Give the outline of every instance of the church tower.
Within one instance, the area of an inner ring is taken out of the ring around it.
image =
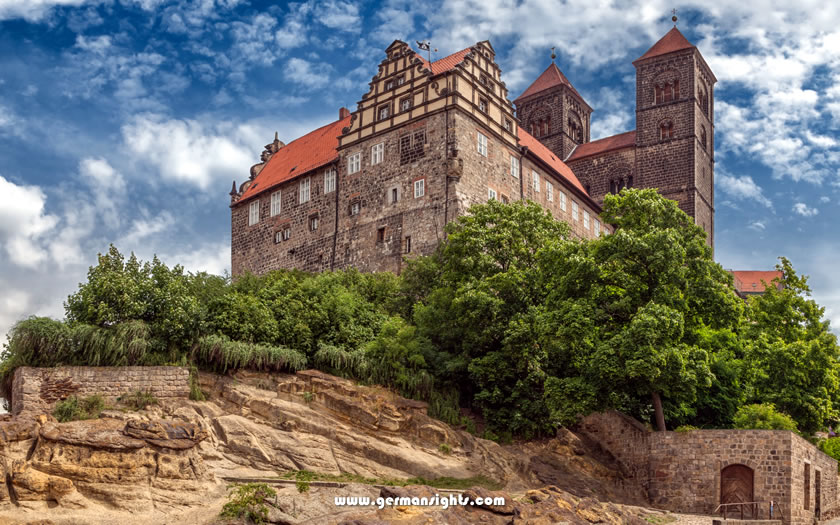
[[[678,202],[681,209],[694,218],[695,222],[706,231],[708,244],[714,246],[714,204],[713,200],[714,160],[713,90],[716,79],[697,48],[689,42],[675,26],[643,55],[633,63],[636,69],[636,187],[657,188],[662,195]]]
[[[592,110],[553,61],[548,67],[514,102],[521,127],[537,139],[562,160],[566,158],[575,147],[590,141],[590,118]]]

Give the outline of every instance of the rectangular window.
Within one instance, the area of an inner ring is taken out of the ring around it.
[[[282,229],[275,232],[275,237],[274,239],[275,243],[279,243],[283,241],[289,240],[291,231],[290,226],[286,225]]]
[[[584,229],[588,231],[590,226],[590,215],[588,211],[584,210],[583,215],[583,221]]]
[[[379,107],[377,112],[378,120],[384,120],[390,117],[390,109],[389,105],[385,105]]]
[[[385,241],[385,227],[383,226],[384,227],[379,227],[377,231],[377,243],[381,243]]]
[[[399,192],[398,188],[392,188],[391,193],[391,203],[393,204],[398,202],[399,198]]]
[[[411,97],[405,97],[400,100],[400,111],[403,112],[407,111],[411,109],[412,105]]]
[[[488,199],[491,200],[496,200],[497,198],[497,194],[496,190],[492,189],[493,188],[488,188]]]
[[[572,203],[572,217],[575,221],[579,220],[578,213],[578,204],[575,200]]]
[[[594,228],[595,234],[596,236],[600,235],[601,231],[601,224],[599,220],[598,219],[594,219]]]
[[[270,212],[270,216],[278,215],[281,211],[281,191],[279,190],[272,193],[271,195]]]
[[[519,162],[519,158],[515,156],[511,155],[511,160],[510,172],[513,177],[518,178],[520,169]]]
[[[553,184],[550,182],[546,180],[546,195],[548,202],[553,202],[553,194],[554,196],[553,189]]]
[[[361,153],[356,153],[348,156],[348,174],[352,174],[356,173],[360,171],[361,161]]]
[[[510,119],[506,118],[504,118],[504,127],[507,131],[511,132],[512,130],[512,122]]]
[[[283,239],[283,231],[279,230],[275,232],[274,240],[275,244],[276,244],[280,243]]]
[[[540,185],[539,176],[537,172],[533,170],[532,171],[532,186],[534,191],[536,192],[540,192]]]
[[[371,149],[371,165],[375,165],[381,163],[384,158],[384,143],[380,143],[375,145]]]
[[[423,197],[425,193],[425,179],[419,179],[414,182],[414,197],[417,198]]]
[[[249,226],[256,225],[259,221],[260,215],[259,204],[259,200],[255,200],[250,204],[249,211],[249,223],[248,221]]]
[[[405,82],[405,75],[401,75],[397,77],[396,82],[397,80],[397,85],[400,86],[404,84]]]
[[[810,464],[806,463],[804,465],[804,499],[804,509],[807,510],[810,508],[810,471]]]
[[[424,128],[409,134],[401,135],[399,144],[400,152],[400,165],[412,163],[425,156],[425,141],[426,137]]]
[[[335,191],[336,187],[336,170],[331,168],[325,172],[325,176],[324,193],[329,193]]]
[[[302,204],[308,202],[310,199],[310,178],[306,177],[308,178],[302,180],[299,187],[299,202]]]
[[[317,231],[319,226],[319,217],[317,216],[314,216],[310,217],[310,230],[313,231]]]
[[[394,81],[392,80],[387,80],[385,84],[385,90],[389,90],[393,89],[394,85]]]
[[[355,201],[351,203],[350,208],[350,214],[351,216],[358,215],[360,212],[360,201]]]
[[[411,237],[406,235],[405,240],[405,246],[404,250],[406,254],[411,252]]]
[[[560,207],[563,212],[567,212],[567,204],[566,195],[563,191],[559,191],[559,197]]]
[[[478,152],[482,155],[486,157],[488,154],[488,138],[480,132],[477,135],[477,146]]]
[[[488,103],[486,99],[480,98],[479,99],[479,110],[482,112],[486,113],[488,110]]]

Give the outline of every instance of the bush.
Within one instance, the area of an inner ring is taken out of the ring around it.
[[[439,451],[445,454],[451,454],[452,449],[451,448],[447,443],[441,443],[439,446]]]
[[[734,419],[734,428],[741,429],[758,429],[798,431],[796,423],[790,416],[781,412],[777,411],[774,405],[767,403],[762,404],[754,404],[741,407],[736,413]]]
[[[56,403],[52,415],[60,422],[65,422],[98,418],[100,414],[105,407],[104,399],[98,395],[89,396],[81,399],[74,395]]]
[[[840,461],[840,437],[836,437],[832,438],[829,438],[820,442],[819,447],[822,451],[836,460]],[[838,465],[839,470],[840,469],[840,465]]]
[[[698,427],[691,425],[681,425],[681,426],[676,427],[675,432],[682,433],[687,433],[696,430],[698,430]]]
[[[238,519],[243,517],[258,525],[267,523],[268,515],[267,499],[272,498],[276,498],[276,491],[264,483],[248,483],[231,487],[230,501],[224,505],[220,515],[221,517]]]
[[[134,392],[129,394],[125,394],[116,399],[116,400],[134,410],[141,410],[150,405],[154,405],[158,404],[158,399],[149,391],[143,391],[137,390]]]

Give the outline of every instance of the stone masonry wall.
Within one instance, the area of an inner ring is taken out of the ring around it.
[[[752,430],[696,430],[688,432],[651,432],[635,420],[617,412],[606,412],[589,416],[581,423],[581,429],[595,439],[620,462],[630,476],[646,487],[651,504],[656,507],[678,512],[712,514],[721,502],[721,470],[732,464],[745,465],[753,470],[754,497],[756,501],[772,500],[778,504],[786,523],[799,525],[813,523],[817,498],[817,472],[819,476],[820,509],[824,511],[836,506],[838,485],[837,462],[800,437],[788,431]],[[806,466],[809,485],[805,490]]]
[[[124,394],[136,391],[150,392],[159,399],[188,399],[190,390],[188,368],[164,366],[152,367],[129,366],[125,367],[65,367],[47,368],[19,367],[14,372],[11,391],[11,411],[13,415],[26,411],[50,412],[55,403],[72,395],[80,397],[99,395],[111,401]]]

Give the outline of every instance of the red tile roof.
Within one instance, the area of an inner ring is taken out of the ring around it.
[[[639,61],[669,53],[696,47],[690,43],[678,29],[675,27],[664,36],[650,48],[647,52],[634,62],[634,64]]]
[[[778,278],[782,279],[783,275],[781,271],[732,271],[736,290],[742,293],[763,293],[765,290],[765,285],[761,283],[764,281],[768,286],[772,286],[772,280]]]
[[[335,161],[338,157],[337,149],[338,145],[338,138],[343,128],[349,126],[351,117],[349,116],[317,129],[287,144],[274,154],[263,169],[244,193],[237,203],[241,203],[265,191],[297,176]]]
[[[586,157],[611,151],[635,146],[635,140],[636,132],[633,130],[580,145],[575,148],[570,157],[566,159],[569,162]]]
[[[514,101],[514,103],[524,98],[559,85],[565,85],[583,101],[583,98],[576,90],[565,76],[556,65],[553,61],[544,72]]]
[[[526,147],[545,163],[551,167],[575,187],[585,194],[587,193],[578,179],[569,167],[563,161],[558,158],[546,147],[523,129],[519,126],[518,131],[518,137],[520,145]]]
[[[471,48],[467,48],[435,61],[431,64],[431,68],[429,68],[429,63],[426,59],[422,57],[421,52],[416,52],[423,62],[424,67],[431,70],[432,74],[437,75],[452,70],[457,65],[461,63],[466,55],[471,51]]]

